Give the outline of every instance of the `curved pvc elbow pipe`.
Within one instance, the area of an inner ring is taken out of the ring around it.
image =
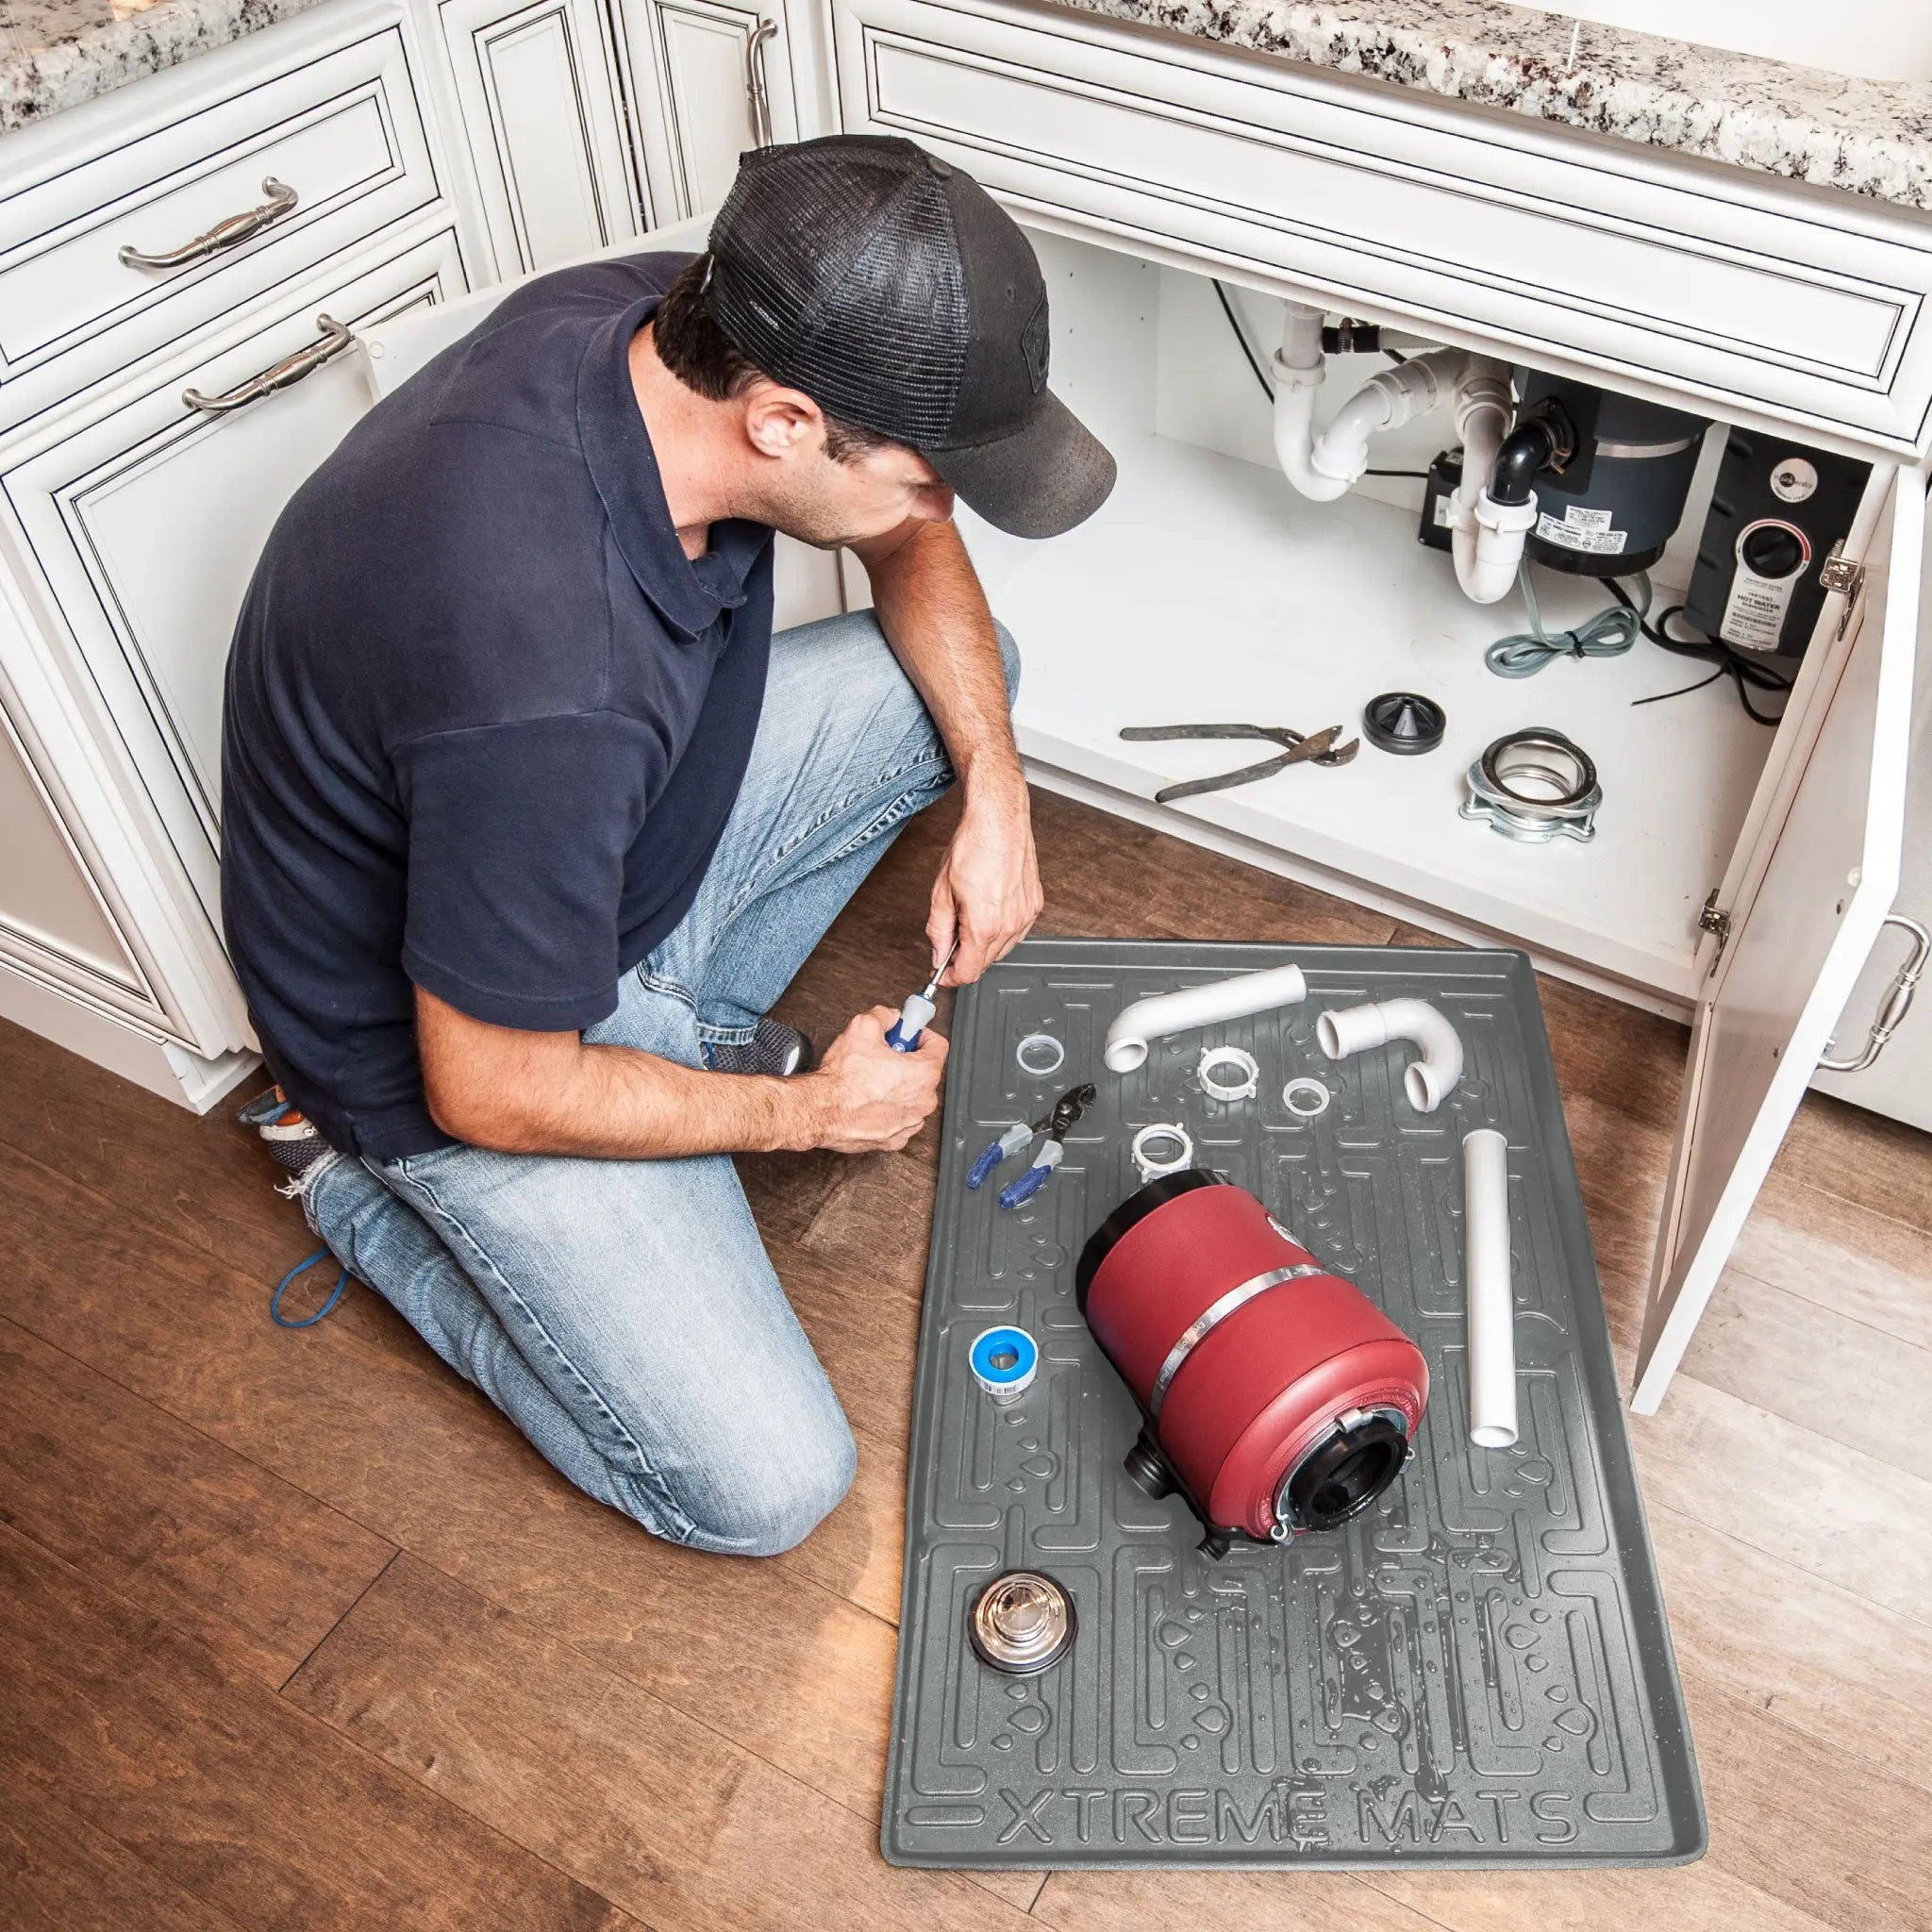
[[[1302,969],[1292,964],[1187,988],[1138,1001],[1122,1011],[1108,1027],[1104,1051],[1105,1065],[1114,1073],[1128,1073],[1143,1065],[1153,1040],[1302,1002],[1307,991]]]
[[[1311,458],[1311,429],[1315,390],[1321,378],[1319,373],[1311,383],[1305,375],[1284,364],[1278,354],[1275,359],[1276,389],[1273,421],[1275,456],[1284,474],[1298,493],[1313,501],[1332,501],[1348,492],[1353,478],[1326,476],[1313,468]],[[1298,373],[1306,378],[1298,383],[1293,378]]]
[[[1322,435],[1315,440],[1309,457],[1310,467],[1319,476],[1353,487],[1368,468],[1371,437],[1401,426],[1434,408],[1441,398],[1451,374],[1460,369],[1466,358],[1457,350],[1431,350],[1373,376],[1346,401]]]
[[[1325,1010],[1317,1021],[1317,1037],[1324,1052],[1334,1060],[1392,1041],[1406,1041],[1419,1048],[1422,1058],[1405,1067],[1403,1077],[1406,1095],[1416,1113],[1430,1113],[1455,1090],[1463,1070],[1463,1045],[1453,1024],[1434,1007],[1421,999],[1402,998],[1346,1008]]]
[[[1463,1139],[1469,1437],[1477,1447],[1507,1449],[1517,1441],[1519,1429],[1512,1301],[1507,1139],[1501,1132],[1484,1127]]]

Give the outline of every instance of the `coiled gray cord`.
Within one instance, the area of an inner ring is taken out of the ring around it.
[[[1545,631],[1530,576],[1529,561],[1525,557],[1519,567],[1519,582],[1530,618],[1532,631],[1501,637],[1486,650],[1486,664],[1498,676],[1520,679],[1535,675],[1557,658],[1613,658],[1629,652],[1640,634],[1653,597],[1647,573],[1634,573],[1641,601],[1634,608],[1620,603],[1611,605],[1577,627],[1550,634]]]

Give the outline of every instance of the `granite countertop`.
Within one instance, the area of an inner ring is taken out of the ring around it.
[[[1278,55],[1300,61],[1921,209],[1932,209],[1932,82],[1878,82],[1595,24],[1492,0],[1368,0],[1357,6],[1296,4],[1296,0],[1056,0],[1059,5]]]
[[[1494,0],[1365,0],[1358,6],[1299,4],[1299,0],[1057,0],[1057,5],[1245,47],[1329,69],[1824,186],[1908,208],[1932,210],[1932,82],[1878,83],[1593,24],[1574,21]],[[321,0],[0,0],[0,132],[22,126],[301,11]]]

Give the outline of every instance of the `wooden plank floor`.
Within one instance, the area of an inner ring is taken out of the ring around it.
[[[861,1446],[855,1493],[803,1549],[767,1564],[673,1550],[575,1493],[365,1290],[311,1331],[281,1332],[265,1319],[266,1287],[311,1244],[260,1152],[222,1111],[199,1122],[25,1034],[0,1026],[0,1923],[13,1928],[908,1926],[1202,1927],[1577,1932],[1666,1915],[1674,1930],[1932,1927],[1932,1141],[1832,1102],[1809,1100],[1661,1414],[1633,1429],[1711,1813],[1708,1857],[1678,1872],[1547,1874],[991,1875],[892,1872],[875,1850],[898,1605],[904,1447],[935,1136],[894,1157],[747,1161],[746,1181],[784,1280],[847,1406]],[[1405,943],[1426,936],[1060,800],[1039,799],[1051,932]],[[1686,1044],[1682,1029],[1552,981],[1543,993],[1626,1383]],[[911,827],[788,995],[787,1011],[823,1033],[917,975],[924,896],[949,820],[938,813]]]

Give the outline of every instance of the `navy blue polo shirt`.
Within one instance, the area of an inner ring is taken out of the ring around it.
[[[748,522],[715,523],[699,559],[684,555],[628,374],[627,348],[689,256],[655,254],[562,271],[529,283],[364,418],[284,509],[254,575],[228,662],[224,738],[223,893],[227,943],[273,1074],[334,1147],[384,1158],[447,1144],[425,1108],[413,1022],[413,984],[481,1021],[527,1030],[580,1030],[614,1010],[619,979],[672,930],[691,903],[745,771],[764,690],[772,624],[772,531]]]

